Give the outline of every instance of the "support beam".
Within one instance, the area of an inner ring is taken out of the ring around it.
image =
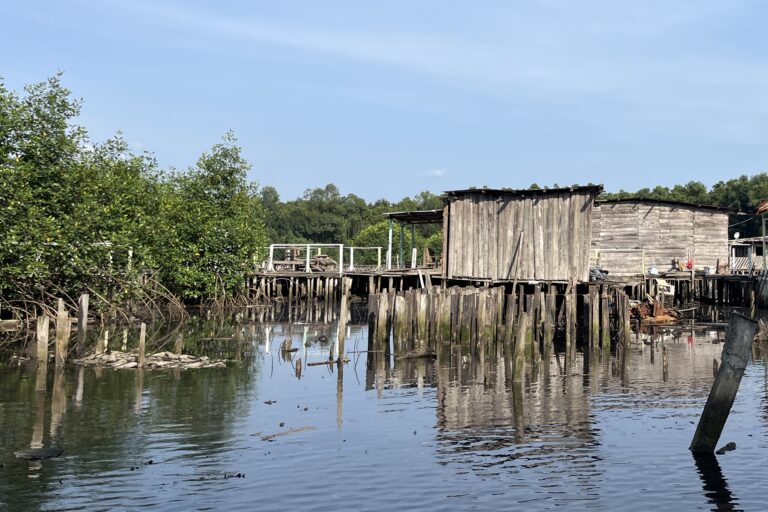
[[[393,223],[392,219],[389,219],[388,230],[388,247],[386,255],[386,269],[389,270],[392,268],[392,252],[393,230]]]

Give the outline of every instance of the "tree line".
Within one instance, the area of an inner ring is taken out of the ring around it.
[[[6,300],[44,300],[47,294],[74,294],[89,290],[100,295],[129,298],[135,287],[148,282],[187,302],[236,296],[244,291],[245,275],[263,260],[268,243],[341,243],[358,246],[386,246],[388,226],[384,212],[435,209],[443,207],[443,198],[429,190],[393,203],[384,199],[369,202],[351,193],[343,195],[335,185],[309,189],[298,199],[283,201],[273,186],[260,187],[246,178],[249,167],[233,133],[227,133],[188,170],[161,169],[151,153],[135,154],[120,134],[104,142],[92,142],[85,128],[76,123],[82,105],[61,83],[60,74],[27,87],[19,94],[0,84],[0,297]],[[711,189],[696,180],[683,185],[603,193],[602,198],[642,197],[720,206],[752,213],[768,194],[768,174],[762,173],[718,182]],[[438,256],[443,243],[440,225],[418,225],[412,241],[410,230],[405,231],[405,241]],[[746,236],[759,235],[760,222],[756,217],[731,227]]]

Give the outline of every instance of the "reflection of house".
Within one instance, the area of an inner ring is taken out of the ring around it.
[[[525,280],[554,281],[587,280],[589,268],[589,248],[592,232],[592,213],[595,197],[602,189],[601,185],[556,189],[518,190],[471,189],[445,192],[443,272],[448,279],[476,279],[499,281]]]
[[[623,276],[643,274],[652,266],[657,268],[659,272],[684,268],[690,262],[696,270],[708,268],[714,273],[718,266],[725,266],[728,261],[728,227],[731,210],[715,207],[678,202],[636,198],[602,201],[597,202],[593,211],[593,228],[591,264],[599,266],[613,275]]]

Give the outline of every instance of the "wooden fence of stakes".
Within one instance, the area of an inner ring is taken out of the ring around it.
[[[522,380],[525,364],[537,365],[553,354],[555,337],[565,338],[566,367],[573,363],[576,353],[577,305],[579,301],[585,305],[583,317],[577,322],[585,328],[585,339],[596,356],[609,360],[612,339],[618,340],[626,355],[630,338],[629,299],[622,290],[603,285],[582,286],[578,295],[576,285],[559,287],[551,284],[531,286],[513,285],[511,294],[506,287],[458,287],[442,288],[438,286],[404,291],[389,290],[368,295],[369,350],[407,357],[433,356],[446,343],[461,345],[463,357],[472,357],[492,353],[502,354],[505,360],[506,376],[512,380]]]

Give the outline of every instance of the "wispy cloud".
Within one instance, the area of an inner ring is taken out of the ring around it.
[[[251,50],[266,45],[322,56],[400,68],[412,73],[439,78],[443,83],[519,102],[522,97],[547,102],[576,95],[604,103],[613,100],[630,103],[639,112],[676,110],[685,116],[702,108],[716,108],[715,98],[726,92],[740,110],[754,110],[755,101],[742,101],[748,88],[768,87],[768,67],[761,63],[749,62],[732,55],[727,47],[717,48],[693,29],[692,41],[708,50],[702,55],[700,46],[674,43],[693,26],[714,26],[737,9],[725,9],[719,1],[702,0],[696,7],[675,5],[663,0],[653,0],[627,9],[603,0],[568,2],[542,0],[504,9],[500,20],[486,19],[487,29],[480,38],[474,33],[434,25],[416,33],[375,25],[353,30],[343,27],[329,28],[321,24],[303,25],[276,19],[231,16],[179,3],[117,0],[119,8],[163,29],[169,38],[187,37],[194,45],[221,46],[231,52],[233,41]],[[748,7],[752,0],[733,0]],[[767,100],[756,107],[768,111]]]
[[[446,176],[446,169],[440,168],[436,168],[438,169],[431,169],[426,172],[427,176],[431,178],[442,178]]]

